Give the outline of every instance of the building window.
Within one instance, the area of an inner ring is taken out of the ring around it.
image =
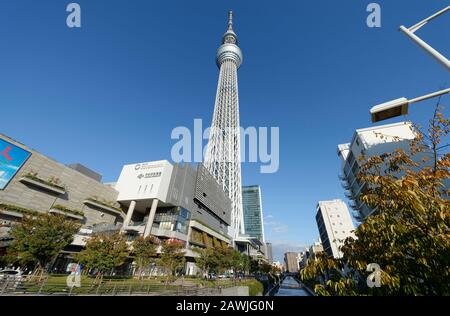
[[[180,232],[186,235],[188,227],[188,222],[190,218],[190,212],[182,207],[169,207],[167,208],[162,208],[157,210],[154,221],[155,225],[161,229]]]

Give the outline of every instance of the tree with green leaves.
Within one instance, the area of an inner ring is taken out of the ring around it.
[[[101,282],[104,274],[113,271],[111,270],[124,264],[129,254],[129,251],[125,236],[118,232],[117,233],[111,234],[104,233],[95,235],[89,238],[86,243],[85,249],[83,250],[75,256],[76,260],[77,260],[88,268],[96,270],[97,274],[96,282],[97,281]]]
[[[144,237],[140,236],[133,241],[132,246],[132,251],[134,255],[134,260],[136,264],[138,271],[138,279],[142,279],[142,274],[145,268],[146,268],[154,261],[157,254],[157,249],[159,241],[155,237],[151,236]]]
[[[268,264],[270,263],[265,262],[261,262],[260,265],[260,269],[259,267],[260,272],[265,273],[263,274],[268,274],[272,272],[272,265]]]
[[[24,216],[20,222],[13,226],[10,234],[13,239],[12,243],[8,249],[8,256],[15,259],[19,263],[24,265],[31,264],[36,265],[35,274],[42,275],[48,265],[53,262],[61,251],[73,241],[73,235],[80,229],[80,224],[71,220],[67,220],[65,216],[44,213],[34,216]]]
[[[234,250],[234,248],[231,252],[231,267],[233,271],[233,274],[235,279],[237,278],[239,273],[244,272],[246,271],[244,255],[242,254],[237,250]]]
[[[168,239],[162,243],[162,252],[160,257],[157,263],[165,270],[166,276],[166,286],[170,280],[174,278],[177,272],[184,267],[185,262],[184,251],[185,246],[183,242],[173,239]]]
[[[355,277],[355,271],[351,270],[344,276],[344,266],[343,261],[328,257],[327,253],[323,252],[318,252],[314,258],[309,258],[305,267],[300,271],[300,277],[305,284],[313,289],[317,294],[322,296],[357,295],[357,284],[360,280]]]
[[[198,255],[195,260],[196,260],[196,266],[200,269],[201,269],[203,276],[207,276],[211,273],[217,271],[218,262],[218,258],[217,253],[216,253],[214,248],[210,247],[206,247],[206,248],[199,249],[195,249],[195,251]]]
[[[410,144],[410,149],[406,152],[399,149],[393,152],[367,158],[361,157],[359,161],[361,165],[358,181],[366,184],[361,196],[361,200],[376,211],[354,231],[357,238],[348,238],[342,247],[343,258],[339,260],[321,257],[307,265],[301,272],[301,277],[305,280],[314,282],[316,292],[323,295],[352,295],[356,294],[377,295],[450,295],[450,207],[449,192],[444,183],[450,179],[450,154],[441,143],[450,133],[450,125],[437,108],[430,122],[427,133],[418,132],[416,137]],[[371,262],[380,265],[380,287],[367,287],[366,279],[371,272],[365,271]]]
[[[225,247],[219,247],[214,250],[217,256],[217,265],[216,270],[215,272],[219,275],[221,275],[232,268],[233,252],[233,248]]]
[[[254,259],[250,257],[249,268],[250,273],[252,274],[256,274],[260,272],[260,266],[258,260]]]
[[[250,270],[251,258],[251,257],[246,254],[242,254],[241,257],[242,272],[246,275],[248,275]]]

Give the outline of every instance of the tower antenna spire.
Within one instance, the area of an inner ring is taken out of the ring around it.
[[[233,14],[232,10],[229,10],[228,13],[228,30],[232,30],[233,28]]]
[[[237,36],[232,29],[232,10],[228,11],[228,29],[222,37],[222,43],[216,52],[216,63],[220,70],[210,134],[205,157],[204,165],[209,172],[217,181],[222,186],[223,190],[231,201],[229,227],[228,234],[235,239],[241,234],[245,234],[242,200],[240,145],[240,137],[239,104],[237,74],[238,70],[242,63],[243,58],[241,50],[237,44]]]

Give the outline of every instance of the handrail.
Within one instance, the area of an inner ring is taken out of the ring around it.
[[[156,283],[152,284],[144,281],[140,282],[136,280],[128,280],[118,281],[107,280],[95,285],[95,281],[80,288],[74,287],[70,288],[64,283],[51,283],[48,278],[44,278],[40,281],[24,278],[8,278],[6,279],[0,279],[0,296],[9,295],[57,295],[61,296],[90,295],[105,296],[128,295],[151,295],[158,296],[162,295],[169,296],[185,295],[185,296],[208,295],[212,295],[220,293],[221,289],[218,287],[201,287],[198,285],[168,285]]]

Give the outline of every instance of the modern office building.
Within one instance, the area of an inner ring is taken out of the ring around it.
[[[242,202],[241,185],[240,132],[239,106],[237,72],[243,61],[242,53],[238,45],[238,39],[236,34],[233,29],[232,12],[229,11],[228,28],[222,38],[222,44],[218,49],[216,55],[216,63],[220,70],[213,116],[205,160],[205,166],[222,187],[232,201],[232,206],[230,234],[235,241],[240,234],[245,234]]]
[[[231,219],[231,201],[214,178],[201,163],[195,168],[188,164],[172,164],[165,160],[125,165],[114,188],[120,193],[117,199],[127,210],[122,230],[126,233],[130,241],[139,236],[155,236],[162,240],[169,239],[176,239],[185,243],[186,249],[185,255],[187,260],[186,273],[191,275],[197,272],[195,261],[196,253],[191,250],[195,248],[227,246],[232,242],[231,237],[227,234]]]
[[[192,249],[212,246],[225,248],[233,242],[227,232],[231,221],[231,200],[214,178],[202,164],[193,167],[188,164],[171,164],[166,160],[125,165],[117,181],[113,183],[103,184],[99,174],[79,164],[63,165],[8,137],[0,134],[0,255],[4,254],[6,248],[12,240],[9,234],[11,227],[25,215],[37,212],[45,212],[63,215],[70,219],[81,222],[82,226],[71,245],[65,249],[58,259],[55,267],[56,271],[63,271],[71,259],[72,254],[81,250],[93,233],[122,231],[130,242],[137,236],[153,235],[162,240],[175,239],[185,242],[186,274],[193,274],[197,272],[195,264],[196,253]]]
[[[363,153],[365,157],[370,157],[376,155],[401,149],[407,152],[411,141],[415,138],[415,130],[411,122],[400,122],[398,123],[390,124],[361,129],[356,130],[350,143],[342,144],[338,145],[337,152],[342,162],[341,167],[342,171],[341,178],[343,186],[346,191],[346,197],[351,200],[350,206],[356,213],[355,218],[359,221],[365,221],[370,214],[374,211],[362,202],[360,200],[360,194],[365,184],[358,181],[356,177],[360,169],[360,163],[359,158]],[[417,160],[423,158],[417,156]]]
[[[272,243],[268,242],[266,242],[266,257],[268,261],[269,264],[272,264],[273,262],[273,256]]]
[[[264,243],[265,241],[264,231],[263,216],[262,204],[261,197],[261,191],[259,185],[254,185],[250,186],[246,186],[242,187],[242,197],[244,217],[245,234],[253,238],[257,238]]]
[[[81,222],[82,226],[80,233],[76,235],[72,245],[64,252],[69,254],[80,250],[84,245],[84,236],[88,235],[93,232],[119,230],[125,216],[120,204],[116,202],[119,192],[112,188],[101,183],[101,175],[79,164],[75,164],[67,166],[47,157],[36,151],[0,133],[0,248],[5,248],[11,241],[9,234],[10,229],[13,224],[21,220],[24,215],[36,213],[34,212],[61,214],[70,219]]]
[[[297,252],[286,252],[284,256],[284,261],[286,269],[287,272],[291,273],[295,273],[299,272],[299,264],[300,254]]]
[[[343,201],[337,199],[335,200],[318,202],[317,209],[316,220],[324,251],[328,254],[329,257],[340,258],[342,257],[342,253],[340,249],[347,237],[355,237],[354,232],[355,228],[352,221],[349,211],[346,205]]]

